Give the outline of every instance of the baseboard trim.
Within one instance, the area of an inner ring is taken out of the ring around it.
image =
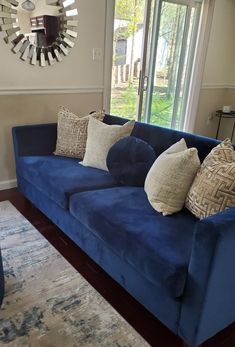
[[[74,94],[95,93],[103,93],[104,89],[102,86],[92,86],[90,87],[66,87],[56,88],[58,87],[52,88],[31,88],[27,89],[21,88],[13,89],[0,89],[0,96],[3,95],[42,95],[55,94],[53,95],[60,94]]]
[[[0,190],[10,189],[13,188],[17,187],[17,180],[15,179],[11,180],[5,181],[0,181]]]

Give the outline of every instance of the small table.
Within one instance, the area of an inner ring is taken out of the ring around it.
[[[231,111],[230,113],[226,113],[221,110],[217,110],[216,112],[216,116],[219,117],[219,121],[216,134],[216,139],[218,139],[219,132],[221,123],[221,119],[223,118],[228,119],[234,119],[234,124],[232,130],[231,142],[232,140],[233,142],[233,138],[235,129],[235,111]]]

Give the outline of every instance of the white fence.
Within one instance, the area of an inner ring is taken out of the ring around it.
[[[112,80],[113,86],[118,86],[129,81],[131,76],[130,75],[131,73],[129,64],[125,64],[127,65],[114,65],[113,68],[113,72],[112,70],[113,75],[111,76],[113,76]],[[140,62],[136,62],[134,63],[133,72],[133,81],[134,81],[139,78],[141,65],[140,67]]]

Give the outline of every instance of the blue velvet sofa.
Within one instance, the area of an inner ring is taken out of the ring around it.
[[[191,346],[196,346],[235,321],[235,280],[234,261],[235,239],[235,207],[200,221],[185,209],[179,213],[165,217],[153,210],[146,197],[143,187],[135,187],[119,186],[108,172],[79,165],[77,160],[53,155],[57,134],[57,124],[21,126],[13,128],[13,135],[17,177],[19,190],[39,209],[110,275],[171,330]],[[184,137],[189,147],[197,147],[201,161],[218,144],[217,140],[136,122],[132,135],[142,139],[150,144],[158,155],[174,143]],[[106,114],[104,121],[108,124],[123,124],[127,120]]]

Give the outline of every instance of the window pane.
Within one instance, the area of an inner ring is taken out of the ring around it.
[[[141,59],[144,24],[144,18],[145,0],[116,0],[115,11],[114,29],[113,56],[112,82],[111,101],[111,106],[110,113],[129,118],[136,118],[138,95],[139,77],[141,65]]]
[[[160,14],[160,24],[159,33],[157,39],[157,49],[155,59],[155,66],[154,71],[149,71],[149,74],[154,76],[152,95],[151,102],[151,106],[146,107],[148,115],[144,115],[146,119],[149,119],[150,123],[166,127],[180,129],[183,123],[186,103],[188,94],[189,83],[194,55],[192,54],[195,48],[196,36],[198,28],[198,8],[187,6],[176,2],[163,1]]]

